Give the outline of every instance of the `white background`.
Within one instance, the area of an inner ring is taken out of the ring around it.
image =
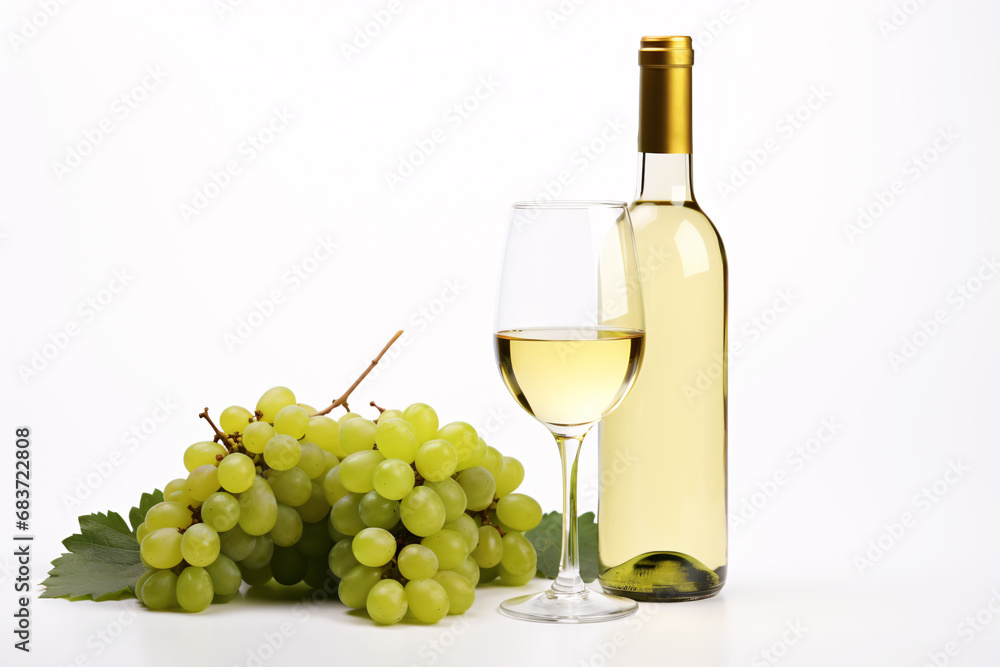
[[[559,501],[555,450],[546,432],[515,406],[496,373],[489,334],[508,203],[538,197],[566,170],[570,181],[559,197],[629,199],[634,181],[638,38],[645,34],[695,34],[695,183],[700,202],[720,229],[730,259],[730,582],[717,599],[684,605],[646,606],[639,620],[588,627],[547,627],[508,621],[493,611],[508,589],[485,589],[463,625],[376,627],[334,603],[300,615],[290,606],[246,599],[196,615],[145,613],[136,604],[33,600],[33,654],[17,653],[6,625],[4,655],[20,664],[245,664],[286,619],[293,631],[264,665],[312,661],[378,664],[541,664],[814,665],[991,664],[1000,649],[998,554],[995,414],[1000,284],[989,265],[1000,250],[996,213],[998,6],[988,2],[903,0],[656,2],[403,2],[389,15],[386,3],[171,2],[153,6],[120,1],[58,4],[17,0],[0,11],[0,268],[4,316],[2,430],[11,471],[15,425],[33,428],[34,591],[83,512],[128,510],[144,491],[182,473],[182,448],[209,435],[197,411],[253,402],[269,385],[286,384],[317,407],[341,393],[398,327],[410,335],[356,395],[355,405],[431,402],[445,421],[467,420],[487,433],[488,442],[526,462],[525,490],[553,510]],[[432,153],[392,188],[386,178],[440,127]],[[3,546],[3,619],[13,612],[13,559]],[[595,507],[594,440],[581,484],[586,507]],[[10,472],[4,486],[3,535],[14,531]],[[212,182],[230,161],[240,168],[223,188]],[[338,247],[312,263],[321,239]],[[248,136],[268,142],[250,157]],[[156,424],[158,401],[174,407]],[[876,215],[857,227],[859,207]],[[136,447],[125,434],[146,429]],[[945,482],[951,464],[967,470]]]

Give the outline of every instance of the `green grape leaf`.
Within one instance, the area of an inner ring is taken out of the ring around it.
[[[561,550],[562,515],[559,511],[545,514],[537,527],[525,533],[525,537],[533,544],[538,556],[538,576],[553,579],[558,575],[560,562]],[[594,512],[588,512],[578,517],[578,531],[581,577],[587,582],[593,581],[598,575],[597,525]]]
[[[114,512],[90,514],[79,518],[80,532],[65,539],[62,544],[68,551],[54,560],[48,578],[41,583],[45,588],[40,597],[102,600],[117,599],[134,595],[133,586],[145,569],[141,561],[135,533],[150,507],[163,500],[162,491],[142,494],[139,506],[131,509],[129,516],[131,528],[122,516]]]

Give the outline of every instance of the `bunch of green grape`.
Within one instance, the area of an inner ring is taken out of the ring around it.
[[[536,551],[522,533],[535,527],[541,521],[541,507],[529,496],[513,493],[525,477],[521,463],[488,446],[471,425],[457,421],[440,427],[437,415],[431,407],[418,403],[401,410],[385,410],[374,423],[351,413],[341,418],[337,453],[343,460],[327,473],[322,486],[330,505],[330,536],[335,540],[328,559],[331,573],[340,580],[338,590],[341,601],[349,607],[364,608],[377,623],[394,624],[408,615],[426,623],[434,623],[448,614],[463,614],[474,602],[476,585],[498,579],[508,585],[524,585],[536,575]]]
[[[199,611],[238,595],[242,581],[254,587],[273,581],[286,586],[303,582],[315,588],[335,586],[344,605],[365,609],[378,624],[393,624],[407,616],[428,624],[467,610],[475,599],[475,586],[498,579],[505,585],[523,585],[535,577],[537,556],[523,533],[540,523],[542,511],[535,499],[514,492],[525,476],[521,463],[488,446],[469,423],[455,422],[440,427],[435,410],[417,402],[403,410],[384,410],[375,422],[350,411],[336,421],[297,401],[289,389],[277,386],[264,393],[253,412],[236,405],[225,409],[219,418],[224,437],[191,445],[183,455],[188,477],[172,480],[164,488],[164,501],[151,508],[136,534],[146,571],[135,584],[136,595],[148,608]]]

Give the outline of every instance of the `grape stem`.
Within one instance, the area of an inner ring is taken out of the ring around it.
[[[349,388],[340,397],[336,399],[327,407],[311,416],[320,416],[329,414],[335,408],[341,406],[349,410],[347,401],[351,394],[375,367],[388,350],[403,334],[403,330],[399,330],[395,334],[386,344],[365,370]]]
[[[386,411],[386,409],[376,404],[375,401],[370,401],[369,405],[378,409],[380,414]]]
[[[208,409],[207,407],[198,415],[207,421],[215,432],[217,438],[221,439],[230,451],[231,452],[236,450],[236,443],[226,434],[220,430],[208,415]]]
[[[480,512],[476,512],[468,509],[467,513],[475,518],[478,514],[481,518],[483,526],[492,526],[500,535],[502,537],[506,535],[506,531],[500,526],[496,526],[492,524],[489,515],[489,510],[497,507],[495,502]]]

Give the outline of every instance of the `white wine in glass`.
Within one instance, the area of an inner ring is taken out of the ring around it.
[[[497,307],[495,338],[497,364],[506,386],[521,407],[549,429],[555,438],[562,463],[563,507],[563,532],[560,573],[548,591],[504,601],[499,611],[513,618],[544,622],[578,623],[610,620],[629,615],[638,608],[634,601],[589,589],[580,577],[577,526],[576,479],[580,450],[586,433],[620,404],[631,387],[641,364],[645,334],[641,290],[632,231],[624,202],[551,202],[515,204],[512,208]]]
[[[563,428],[596,423],[619,404],[632,384],[642,354],[644,335],[641,330],[596,328],[573,329],[535,329],[502,331],[497,333],[497,355],[501,374],[508,388],[523,409],[543,423]]]

